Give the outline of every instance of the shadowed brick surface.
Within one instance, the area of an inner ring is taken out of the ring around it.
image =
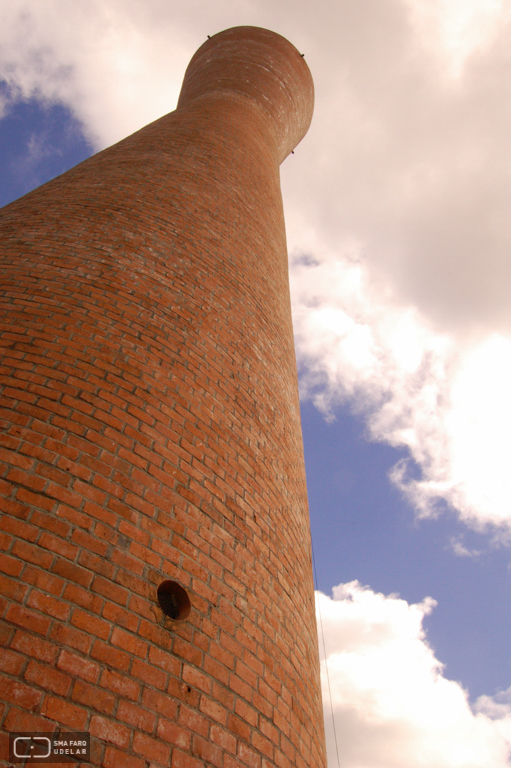
[[[1,601],[3,655],[0,693],[3,730],[89,729],[93,737],[92,764],[109,768],[203,768],[320,768],[325,764],[306,492],[289,297],[285,235],[278,165],[305,134],[312,116],[313,85],[304,59],[286,40],[268,31],[247,27],[220,32],[197,51],[187,71],[178,109],[2,210],[1,214],[0,383]],[[174,622],[163,615],[155,597],[159,583],[175,578],[189,593],[193,609],[185,622]]]

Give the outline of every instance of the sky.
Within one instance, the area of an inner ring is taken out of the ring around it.
[[[509,444],[511,436],[511,309],[509,305],[511,226],[511,9],[503,0],[189,0],[11,0],[0,8],[0,204],[4,204],[175,108],[184,70],[192,54],[208,36],[228,27],[251,23],[284,34],[304,54],[315,80],[316,108],[310,132],[281,168],[289,253],[293,316],[301,392],[303,432],[317,582],[318,622],[329,768],[503,768],[511,765],[511,481]]]

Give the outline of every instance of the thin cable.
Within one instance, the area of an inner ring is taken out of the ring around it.
[[[319,615],[322,641],[325,663],[328,688],[330,703],[331,715],[333,727],[336,752],[338,768],[340,768],[340,763],[337,738],[336,728],[334,716],[329,674],[327,657],[326,653],[325,638],[323,628],[321,610],[320,601],[318,598],[318,611]],[[315,584],[317,590],[319,591],[316,564],[314,554],[314,548],[312,542],[312,536],[311,539],[311,545],[313,565]]]

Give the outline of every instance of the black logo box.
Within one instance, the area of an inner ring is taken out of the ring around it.
[[[90,760],[90,734],[83,732],[60,732],[56,733],[36,732],[10,732],[9,737],[9,759],[11,763],[21,763],[25,762],[26,766],[41,764],[70,763],[86,762]]]

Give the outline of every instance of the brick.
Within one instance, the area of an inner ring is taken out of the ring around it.
[[[191,757],[190,755],[176,749],[174,749],[172,753],[172,768],[204,768],[204,764],[202,760]]]
[[[116,706],[116,697],[115,695],[83,681],[78,679],[73,686],[72,699],[78,703],[90,708],[97,710],[112,716]]]
[[[252,728],[247,722],[239,717],[233,715],[229,715],[227,725],[231,732],[237,736],[238,736],[246,741],[249,741]]]
[[[104,558],[96,556],[96,555],[82,549],[78,559],[81,566],[102,575],[108,579],[112,579],[114,569],[111,563]]]
[[[26,604],[30,607],[62,621],[66,621],[70,613],[70,607],[65,603],[51,596],[45,594],[32,588]]]
[[[99,576],[95,576],[94,580],[91,587],[92,591],[96,592],[114,602],[116,602],[123,606],[127,604],[129,596],[128,590],[124,589],[109,581]]]
[[[143,659],[147,657],[148,646],[146,642],[140,640],[135,636],[118,628],[114,628],[111,638],[112,645],[119,647],[130,653],[138,656]]]
[[[235,662],[235,658],[233,654],[217,643],[211,642],[209,648],[209,656],[219,662],[230,670],[234,669]],[[240,647],[240,646],[236,643],[235,647],[238,652]]]
[[[138,659],[134,659],[131,669],[131,674],[152,686],[161,690],[166,689],[167,685],[168,677],[167,673]]]
[[[278,768],[294,768],[295,762],[291,762],[287,756],[282,752],[280,750],[276,750],[275,758],[275,762]]]
[[[115,604],[106,602],[103,609],[102,614],[103,618],[108,621],[116,624],[132,632],[136,632],[140,623],[139,617],[133,614],[132,610],[126,610]],[[130,609],[133,598],[133,596],[130,601]]]
[[[223,706],[229,711],[232,711],[234,708],[235,697],[233,693],[217,683],[213,683],[212,690],[213,699]]]
[[[280,739],[279,729],[269,721],[265,720],[261,717],[259,724],[259,729],[262,734],[275,744],[278,744]]]
[[[185,665],[183,669],[183,680],[187,683],[207,693],[210,693],[212,684],[211,678],[195,668]]]
[[[271,718],[273,714],[274,706],[266,697],[264,697],[257,693],[254,693],[252,701],[253,706],[257,709],[267,718]],[[275,698],[275,704],[276,702],[276,696]]]
[[[14,624],[25,628],[42,635],[46,635],[50,625],[50,620],[34,612],[15,605],[11,605],[8,610],[6,615],[6,619]]]
[[[108,525],[112,526],[116,524],[117,516],[103,506],[94,503],[89,501],[85,501],[83,507],[83,512],[88,515],[93,516],[95,520],[101,521]]]
[[[34,463],[31,459],[9,450],[5,448],[0,447],[0,460],[11,466],[14,466],[29,470],[33,467]],[[23,396],[22,392],[18,391],[13,393],[14,395]],[[4,390],[4,394],[8,395],[9,388]]]
[[[39,568],[36,568],[32,566],[26,566],[22,574],[22,580],[35,586],[45,592],[50,593],[58,597],[62,594],[65,582],[60,578],[54,576]]]
[[[20,573],[23,567],[23,562],[5,554],[1,553],[0,556],[0,571],[7,574],[7,575],[17,577]]]
[[[153,738],[141,733],[135,733],[133,740],[133,751],[144,756],[149,760],[153,760],[162,765],[168,765],[170,756],[170,747]]]
[[[205,657],[204,666],[204,672],[223,684],[227,686],[229,683],[230,674],[229,669],[212,659],[209,654]]]
[[[8,646],[9,642],[14,635],[14,631],[12,627],[10,627],[5,621],[0,621],[0,641],[3,646]]]
[[[22,541],[16,541],[13,547],[13,555],[42,568],[48,569],[52,563],[54,555],[35,546]]]
[[[198,756],[210,764],[217,767],[215,768],[221,768],[223,761],[221,748],[207,740],[195,735],[193,738],[193,754]]]
[[[75,533],[77,528],[81,528],[88,531],[92,529],[94,525],[94,519],[89,515],[67,506],[64,504],[59,504],[57,511],[58,516],[75,526]]]
[[[99,618],[80,610],[76,609],[73,612],[71,619],[71,623],[76,627],[84,630],[91,634],[95,635],[103,640],[109,637],[111,630],[111,626],[106,622]]]
[[[41,493],[33,492],[21,487],[16,494],[16,498],[20,501],[32,506],[51,512],[55,509],[56,503],[54,500],[48,498]],[[33,486],[40,485],[44,485],[44,480],[34,477],[30,479]]]
[[[151,645],[149,648],[149,662],[160,669],[176,676],[180,676],[181,667],[181,663],[171,654]]]
[[[54,563],[51,569],[51,571],[67,580],[72,581],[86,588],[89,588],[93,579],[93,574],[89,571],[75,564],[59,558]]]
[[[62,502],[71,507],[80,508],[83,501],[82,497],[78,494],[53,482],[49,482],[46,487],[46,493],[50,496],[61,502]]]
[[[105,751],[105,756],[102,764],[103,768],[146,768],[147,764],[145,759],[143,758],[132,756],[111,747],[107,747]]]
[[[100,673],[100,669],[99,665],[85,658],[80,657],[64,649],[61,652],[57,662],[57,667],[75,677],[78,677],[89,682],[97,682]]]
[[[145,731],[152,734],[156,725],[156,715],[136,705],[124,700],[120,700],[116,715],[117,718],[131,725],[137,729]]]
[[[252,745],[256,751],[262,755],[266,755],[270,759],[272,759],[274,755],[274,751],[273,744],[266,738],[256,731],[252,732]]]
[[[111,720],[98,715],[92,715],[89,728],[92,737],[93,736],[112,743],[121,748],[125,748],[129,745],[130,737],[130,730],[114,720]]]
[[[32,656],[39,660],[48,664],[53,664],[57,657],[59,650],[58,646],[31,634],[26,633],[21,630],[17,630],[11,643],[11,647],[22,653]]]
[[[100,685],[115,693],[119,694],[133,701],[137,701],[140,693],[140,685],[136,682],[123,675],[117,673],[113,671],[104,670],[101,676]]]
[[[178,710],[178,706],[176,702],[167,695],[161,693],[153,689],[147,688],[143,689],[142,703],[145,708],[162,716],[170,720],[175,718]]]
[[[225,725],[227,718],[227,713],[226,709],[215,701],[208,697],[203,695],[200,700],[200,711],[206,715],[220,723]]]
[[[18,602],[22,602],[23,601],[28,590],[27,586],[18,582],[20,581],[0,575],[0,592],[5,598],[9,598]]]
[[[4,723],[4,728],[8,731],[36,731],[53,733],[57,727],[54,722],[38,715],[33,714],[15,707],[11,707]]]
[[[249,768],[259,768],[260,764],[260,757],[256,751],[247,745],[242,742],[240,742],[238,746],[238,756],[241,762],[245,765],[249,766]]]
[[[195,666],[201,667],[202,659],[203,655],[201,651],[189,643],[176,636],[173,647],[173,651],[176,655],[181,657]]]
[[[104,602],[102,598],[75,584],[67,584],[64,590],[63,595],[64,599],[94,613],[99,614],[103,607]]]
[[[229,686],[232,691],[248,701],[252,700],[253,693],[253,689],[239,677],[231,673],[229,680]]]
[[[0,656],[0,670],[11,675],[17,675],[19,676],[25,665],[26,659],[21,655],[13,652],[3,647],[2,653]]]
[[[183,749],[189,749],[191,742],[191,734],[189,730],[181,727],[175,723],[162,718],[158,720],[157,737],[171,744],[176,747],[180,747]]]
[[[69,646],[83,653],[88,653],[93,642],[93,638],[82,632],[66,625],[59,624],[53,626],[51,633],[51,637],[56,640],[59,644]]]
[[[52,552],[56,552],[69,560],[74,560],[78,552],[78,548],[68,542],[58,538],[48,533],[43,533],[38,542],[40,547],[44,547],[46,549],[50,549]]]
[[[235,736],[226,729],[212,724],[210,731],[210,737],[211,742],[216,744],[221,747],[225,751],[227,751],[234,755],[236,754],[237,746],[237,740]]]
[[[29,711],[34,711],[38,708],[43,697],[43,693],[20,681],[4,678],[0,680],[0,698],[11,703],[19,706]]]
[[[172,623],[169,618],[168,623],[165,619],[163,626],[159,626],[152,622],[151,623],[141,619],[138,630],[138,635],[146,638],[151,642],[159,645],[161,648],[169,650],[175,645],[175,638],[168,631],[171,627]]]
[[[92,552],[93,552],[101,557],[106,557],[109,547],[108,543],[79,529],[75,529],[72,538],[73,543],[79,547],[83,547]]]
[[[72,683],[72,678],[46,665],[39,664],[31,660],[28,665],[25,674],[25,680],[35,683],[41,687],[51,691],[63,697],[67,696]]]
[[[208,735],[209,729],[209,723],[208,719],[204,717],[194,710],[181,705],[179,716],[179,724],[189,729],[193,732],[201,735],[205,737]]]
[[[110,644],[95,640],[92,649],[90,653],[91,657],[112,667],[125,671],[130,667],[132,660],[131,656],[127,653],[112,647]]]
[[[51,514],[45,513],[39,510],[35,510],[31,518],[31,523],[35,525],[40,529],[43,529],[52,533],[57,537],[63,539],[67,538],[71,530],[69,524]]]

